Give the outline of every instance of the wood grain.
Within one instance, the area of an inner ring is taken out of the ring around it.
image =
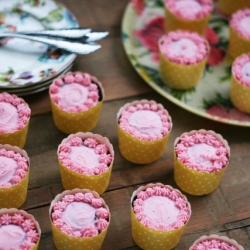
[[[131,235],[130,208],[130,198],[132,193],[138,186],[156,182],[161,182],[177,188],[173,178],[173,142],[181,133],[195,129],[211,129],[222,135],[229,143],[231,150],[230,164],[218,188],[212,193],[206,196],[198,197],[187,195],[192,208],[192,216],[179,243],[174,249],[179,250],[188,250],[194,240],[203,235],[214,233],[228,236],[235,239],[246,249],[250,249],[250,194],[249,190],[250,176],[249,154],[250,150],[250,128],[238,127],[220,123],[197,116],[184,110],[165,99],[149,87],[137,74],[128,60],[121,42],[121,23],[123,13],[128,1],[122,0],[61,0],[75,15],[79,21],[80,26],[90,27],[94,29],[108,30],[111,34],[101,42],[103,48],[92,54],[84,56],[79,56],[72,70],[87,72],[96,76],[103,84],[105,91],[105,99],[97,126],[91,131],[108,137],[114,147],[115,153],[114,165],[108,190],[102,195],[111,210],[111,223],[106,238],[102,247],[103,250],[126,249],[135,250],[140,249],[134,242]],[[41,227],[42,233],[39,249],[44,250],[55,250],[50,226],[48,210],[52,199],[59,193],[63,191],[56,154],[58,145],[66,136],[55,127],[50,109],[50,104],[47,90],[37,94],[23,97],[31,105],[32,115],[25,149],[30,157],[31,169],[27,199],[21,208],[34,215]],[[163,155],[159,160],[151,164],[137,165],[126,161],[119,152],[116,125],[116,115],[120,107],[126,103],[139,99],[155,100],[163,104],[173,118],[173,129]]]

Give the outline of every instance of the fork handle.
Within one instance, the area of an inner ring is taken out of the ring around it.
[[[100,48],[101,48],[101,46],[97,44],[93,43],[85,43],[73,42],[62,40],[52,39],[40,37],[24,35],[16,33],[0,33],[0,38],[7,37],[20,38],[43,43],[54,46],[56,47],[72,53],[83,54],[88,54]]]
[[[30,31],[25,31],[15,32],[17,33],[27,35],[37,35],[37,36],[41,35],[50,37],[57,37],[73,39],[79,39],[83,37],[90,32],[91,32],[91,29],[89,28],[69,28],[67,29],[48,30]]]

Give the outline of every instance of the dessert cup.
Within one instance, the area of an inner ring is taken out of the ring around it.
[[[250,49],[250,35],[248,21],[250,18],[250,8],[245,9],[236,11],[232,16],[231,16],[229,24],[229,39],[228,50],[228,54],[232,61],[242,54],[247,53],[249,53]]]
[[[202,236],[194,242],[192,246],[188,249],[191,250],[196,250],[200,249],[209,250],[218,249],[237,250],[244,250],[244,248],[236,242],[236,241],[225,236],[213,235],[215,234],[208,236]]]
[[[57,195],[51,203],[49,210],[49,213],[55,247],[59,250],[73,250],[77,249],[82,250],[88,249],[97,250],[101,249],[104,240],[109,226],[111,217],[110,214],[109,209],[105,202],[96,192],[85,189],[75,189],[71,190],[67,190]],[[94,225],[91,220],[98,219]],[[73,211],[79,209],[78,213]],[[88,214],[87,212],[89,208],[90,212]]]
[[[218,3],[217,3],[219,11],[222,13],[228,17],[229,17],[234,13],[239,10],[247,8],[250,8],[250,2],[245,0],[236,0],[238,1],[232,0],[218,0]]]
[[[131,162],[139,164],[145,164],[153,162],[159,159],[164,152],[172,127],[172,120],[167,110],[161,105],[152,100],[140,100],[125,104],[119,110],[117,116],[117,125],[118,133],[119,149],[124,158]]]
[[[107,138],[100,135],[89,132],[83,133],[78,131],[78,133],[70,135],[62,141],[58,148],[57,155],[58,153],[58,160],[62,182],[64,189],[70,190],[76,188],[84,188],[89,189],[95,191],[100,194],[104,193],[108,187],[111,175],[114,159],[114,151],[112,145]],[[90,141],[88,145],[88,141]]]
[[[0,159],[2,164],[1,168],[2,174],[1,172],[0,185],[0,208],[18,208],[25,202],[27,195],[29,177],[30,167],[30,161],[26,151],[18,147],[6,144],[4,145],[0,144]]]
[[[250,53],[246,54],[243,54],[237,57],[233,63],[232,67],[232,71],[230,87],[230,98],[235,107],[239,110],[246,113],[250,113]]]
[[[183,134],[175,140],[174,145],[174,179],[179,188],[183,191],[189,194],[199,196],[211,193],[217,188],[221,180],[221,179],[229,164],[230,150],[228,143],[221,135],[214,132],[215,131],[200,129],[202,130],[193,130]]]
[[[165,32],[166,34],[172,31],[181,30],[187,30],[187,31],[199,33],[200,35],[204,35],[209,20],[213,9],[213,4],[211,0],[206,0],[186,1],[168,0],[164,0],[165,20]]]
[[[196,33],[186,31],[182,31],[178,30],[178,31],[169,32],[167,35],[163,35],[159,40],[160,69],[159,70],[160,76],[163,82],[168,86],[172,88],[184,90],[189,89],[196,86],[200,81],[202,77],[203,73],[207,60],[209,51],[209,47],[207,41],[202,37]]]
[[[168,185],[164,185],[160,183],[155,184],[151,183],[145,186],[142,186],[133,192],[131,199],[131,212],[132,236],[136,244],[143,249],[154,249],[161,250],[172,249],[177,245],[190,218],[191,214],[191,207],[187,199],[179,190],[175,189]],[[160,201],[154,200],[160,198]],[[171,213],[171,216],[168,214]]]
[[[50,87],[49,92],[51,104],[53,119],[55,124],[58,129],[67,134],[71,134],[79,132],[86,132],[90,131],[97,125],[103,102],[104,98],[104,90],[102,84],[96,77],[92,76],[87,73],[77,72],[69,72],[57,78],[53,81]]]
[[[21,98],[13,94],[10,94],[6,92],[2,92],[4,93],[0,93],[0,111],[1,109],[0,116],[0,144],[8,144],[16,146],[22,148],[25,146],[28,130],[31,112],[28,104]]]
[[[15,208],[11,208],[7,209],[3,207],[0,211],[1,222],[0,229],[0,249],[16,249],[37,250],[38,248],[41,236],[41,231],[40,227],[38,223],[33,216],[34,215],[29,214],[23,210],[19,210]]]

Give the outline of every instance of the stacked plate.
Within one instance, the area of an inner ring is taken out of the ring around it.
[[[16,38],[6,39],[0,39],[0,92],[7,92],[21,96],[33,94],[46,89],[57,76],[70,70],[77,58],[76,54],[66,52],[62,50],[37,42]],[[2,0],[0,7],[0,31],[24,31],[48,29],[73,28],[78,27],[78,23],[75,17],[63,6],[51,0],[36,1],[16,0]]]

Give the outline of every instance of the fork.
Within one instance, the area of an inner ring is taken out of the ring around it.
[[[101,45],[97,44],[93,42],[99,40],[103,38],[109,34],[108,32],[100,31],[91,31],[91,29],[86,29],[75,28],[71,29],[47,30],[36,31],[32,31],[10,32],[4,32],[0,33],[0,38],[5,38],[9,37],[14,38],[19,38],[44,43],[64,50],[72,53],[83,54],[88,54],[93,52],[101,48]],[[62,40],[61,38],[66,39],[68,40]],[[42,37],[46,35],[48,37]]]

